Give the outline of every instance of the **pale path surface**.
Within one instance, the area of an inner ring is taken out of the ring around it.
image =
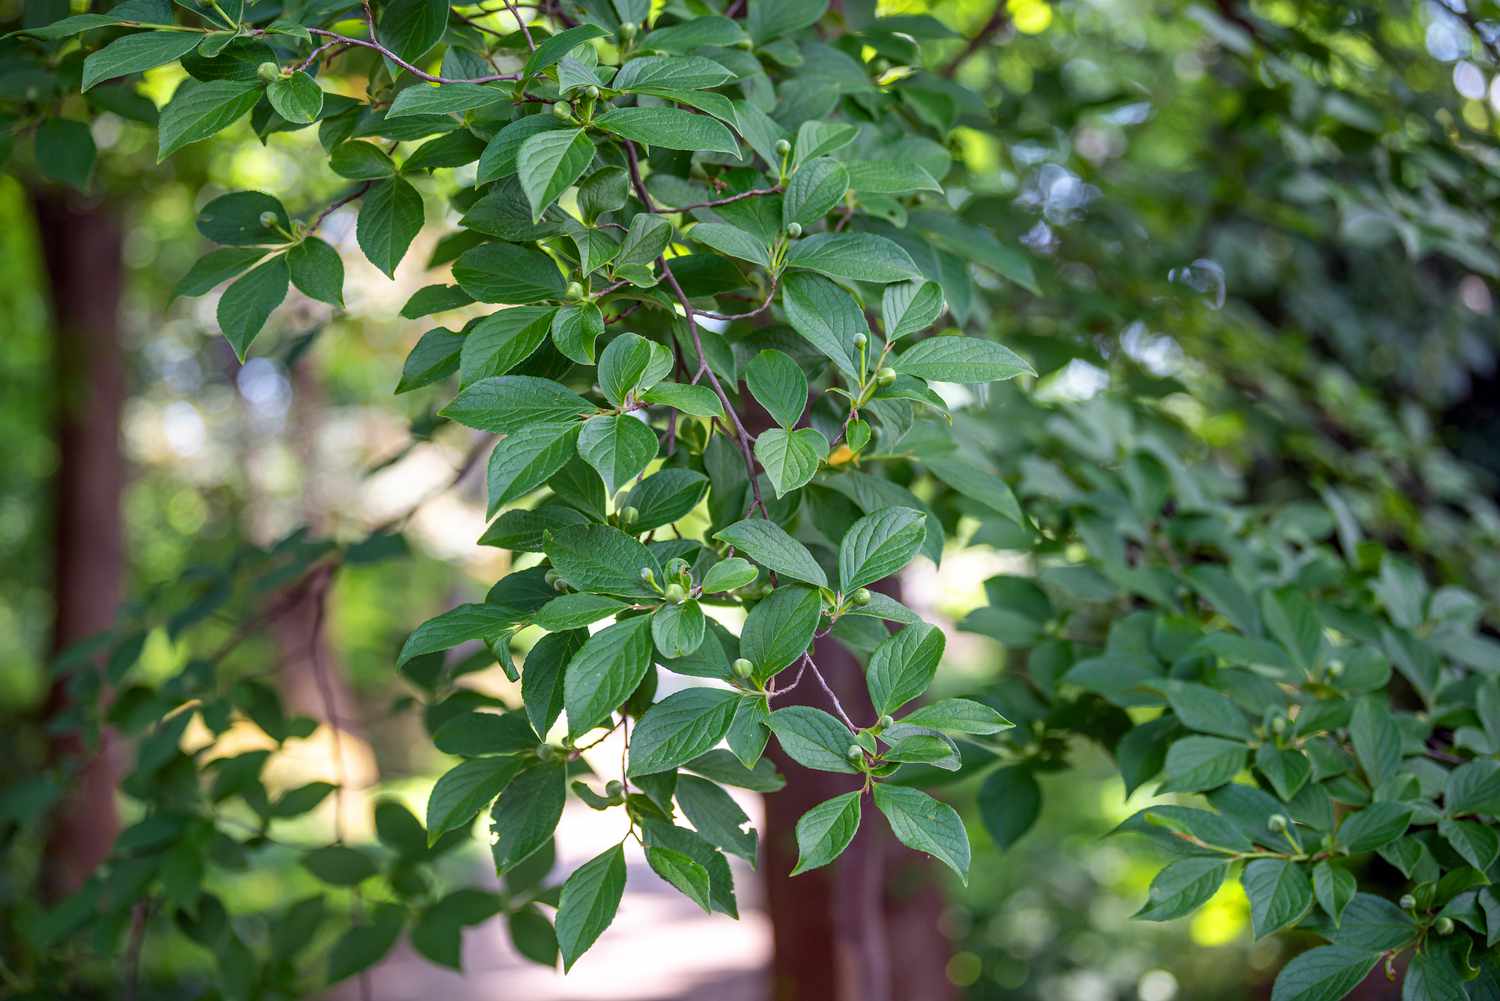
[[[769,923],[762,907],[760,877],[745,864],[732,858],[741,920],[707,914],[652,873],[634,840],[627,845],[627,887],[615,922],[566,977],[526,960],[514,951],[502,921],[490,921],[465,932],[463,974],[435,966],[403,944],[370,974],[371,1001],[740,1001],[764,1001],[771,946]],[[624,832],[618,810],[605,815],[571,802],[558,831],[559,872],[570,871],[618,841]],[[735,790],[737,800],[759,829],[761,821],[760,797]],[[329,996],[330,1001],[359,1001],[357,985],[348,982]]]

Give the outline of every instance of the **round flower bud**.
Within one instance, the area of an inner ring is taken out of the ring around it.
[[[852,602],[857,606],[863,607],[869,605],[872,600],[872,594],[868,588],[862,587],[854,591],[851,597]]]
[[[256,71],[258,78],[263,82],[269,83],[275,81],[280,75],[280,68],[275,62],[267,61],[259,64]]]
[[[278,226],[279,219],[276,213],[268,210],[259,214],[259,221],[260,225],[265,228],[272,228]]]
[[[1288,818],[1281,813],[1271,814],[1267,821],[1267,825],[1270,830],[1278,833],[1286,831],[1289,825]]]
[[[686,599],[687,594],[686,590],[681,584],[674,581],[667,586],[664,593],[665,598],[669,601],[675,603],[680,603]]]
[[[734,47],[744,51],[750,51],[753,47],[753,42],[747,38],[742,38],[735,43]]]
[[[753,665],[751,661],[746,658],[741,657],[736,659],[733,663],[733,670],[736,675],[743,678],[748,678],[751,674],[753,670]]]
[[[854,761],[862,760],[864,754],[863,749],[856,744],[850,744],[846,750],[846,756],[849,760]]]
[[[632,525],[639,519],[639,513],[638,509],[632,506],[626,506],[619,511],[619,520],[622,525]]]
[[[856,333],[852,339],[854,346],[858,349],[862,349],[866,347],[868,340],[867,336],[863,333]]]
[[[892,716],[886,714],[881,716],[878,722],[879,727],[883,730],[893,726],[895,722]]]
[[[893,368],[886,366],[879,369],[876,374],[876,380],[878,385],[883,386],[887,386],[891,384],[896,380],[897,374]]]
[[[1278,715],[1274,717],[1271,723],[1271,730],[1277,735],[1281,735],[1285,733],[1288,725],[1287,717]]]
[[[583,298],[585,291],[581,283],[574,281],[570,281],[566,288],[565,294],[568,299],[577,300]]]
[[[791,222],[786,228],[787,235],[792,239],[798,239],[802,234],[802,226],[796,222]]]
[[[648,567],[642,567],[640,571],[640,578],[644,581],[649,583],[654,580],[654,572]]]
[[[1402,910],[1413,910],[1416,906],[1416,900],[1414,896],[1408,893],[1399,898],[1398,905]]]
[[[590,85],[584,89],[586,96],[591,99],[597,99],[600,95],[600,89],[595,85]]]
[[[1327,674],[1330,679],[1336,679],[1342,676],[1344,672],[1344,665],[1338,661],[1331,662],[1327,669]]]
[[[1450,934],[1454,931],[1454,923],[1451,918],[1442,915],[1434,924],[1434,929],[1439,936],[1446,936]]]
[[[612,798],[622,796],[624,792],[624,787],[621,781],[617,780],[610,780],[605,787],[606,795]]]
[[[785,157],[791,152],[791,145],[789,141],[785,139],[780,139],[775,142],[774,149],[775,153],[779,156]]]
[[[553,114],[558,118],[564,120],[569,120],[572,116],[572,110],[569,104],[563,100],[553,103],[551,110]]]
[[[668,561],[665,567],[665,572],[668,577],[681,577],[689,571],[689,566],[686,560],[676,557]]]
[[[620,36],[627,41],[635,38],[638,32],[638,28],[636,24],[632,22],[626,22],[621,25],[620,30]]]

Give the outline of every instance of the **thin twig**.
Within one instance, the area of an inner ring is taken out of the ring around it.
[[[992,36],[1001,30],[1008,22],[1005,0],[999,0],[995,12],[976,34],[969,41],[963,50],[941,69],[941,75],[947,78],[952,78],[966,61],[986,45]]]
[[[445,84],[466,83],[477,84],[501,81],[515,81],[521,79],[521,73],[499,73],[470,78],[453,78],[430,74],[402,58],[391,50],[373,38],[369,39],[361,39],[318,28],[308,28],[309,33],[322,37],[329,38],[345,44],[372,49],[421,80],[432,83]]]
[[[505,0],[505,5],[515,20],[524,37],[529,49],[534,53],[536,48],[527,23],[523,21],[515,4],[509,0]]]
[[[755,197],[781,193],[783,189],[779,184],[768,188],[756,188],[721,198],[709,200],[703,202],[671,207],[670,211],[681,212],[704,208],[711,208],[729,204]]]
[[[367,192],[375,181],[369,180],[358,185],[348,193],[333,202],[320,212],[310,223],[308,227],[309,231],[316,230],[326,218],[338,209],[360,197]]]
[[[764,300],[757,306],[748,312],[728,314],[704,310],[698,311],[700,316],[718,320],[729,321],[754,317],[768,310],[772,306],[777,287],[777,280],[773,277],[771,286]]]
[[[854,724],[844,709],[840,701],[809,654],[805,653],[801,656],[805,667],[811,668],[813,676],[830,700],[841,719],[851,731],[858,732],[859,728]]]

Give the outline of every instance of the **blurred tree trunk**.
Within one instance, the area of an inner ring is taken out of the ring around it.
[[[47,277],[55,335],[54,367],[58,458],[53,491],[53,557],[55,612],[52,646],[55,653],[112,625],[121,597],[125,570],[121,505],[126,471],[118,437],[127,381],[118,321],[123,283],[122,230],[119,218],[107,205],[80,201],[77,196],[51,190],[34,194],[32,200]],[[119,826],[114,797],[120,771],[114,735],[106,730],[99,746],[90,748],[76,732],[56,735],[50,749],[55,760],[79,759],[68,793],[52,817],[43,876],[44,891],[55,897],[74,890],[108,854]],[[70,708],[67,678],[58,678],[49,693],[46,709],[49,720]]]
[[[791,762],[771,743],[769,753],[787,779],[786,788],[766,797],[764,876],[774,944],[771,992],[772,1001],[949,1001],[956,996],[945,972],[951,949],[939,926],[944,902],[933,865],[900,845],[868,797],[864,799],[861,825],[853,842],[835,864],[794,877],[787,876],[797,861],[794,824],[809,807],[859,786],[853,776],[813,771]],[[827,681],[857,725],[875,719],[860,663],[831,637],[817,640],[812,655]],[[810,674],[775,707],[804,703],[833,713],[835,708]],[[879,587],[899,599],[899,582]]]

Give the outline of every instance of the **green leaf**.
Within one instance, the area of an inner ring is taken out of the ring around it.
[[[425,622],[410,634],[398,656],[397,664],[398,668],[416,657],[449,649],[465,642],[493,640],[515,625],[512,615],[497,605],[485,604],[462,604]]]
[[[263,327],[271,314],[284,299],[289,286],[289,270],[286,256],[278,254],[238,279],[227,288],[219,300],[216,313],[220,327],[239,359],[243,362],[250,344]]]
[[[688,385],[662,381],[641,395],[642,401],[649,404],[668,406],[690,416],[708,418],[723,418],[724,412],[718,397],[711,388],[699,385]]]
[[[905,250],[891,240],[873,234],[847,233],[843,234],[817,234],[794,242],[786,260],[787,267],[809,270],[834,278],[881,283],[899,282],[921,277],[920,272]]]
[[[1012,379],[1020,375],[1036,375],[1030,364],[1010,350],[991,341],[953,335],[934,337],[917,343],[900,355],[893,366],[898,373],[931,380],[964,383],[980,383]]]
[[[828,6],[827,0],[750,0],[745,20],[746,28],[758,46],[776,38],[798,31],[815,23],[823,16]]]
[[[279,77],[268,85],[266,95],[274,111],[287,121],[296,124],[308,124],[317,120],[322,112],[324,101],[324,94],[317,82],[306,72],[299,70],[288,76]]]
[[[925,538],[925,515],[916,509],[889,506],[857,520],[845,534],[839,547],[839,575],[841,591],[846,594],[896,573],[906,566],[920,548]]]
[[[1451,816],[1473,813],[1500,815],[1500,762],[1482,760],[1467,763],[1456,768],[1449,774],[1444,799],[1444,812]]]
[[[543,213],[563,192],[577,181],[593,160],[595,147],[582,128],[540,132],[525,140],[517,151],[516,166],[521,185],[531,207],[533,221],[539,221]]]
[[[522,695],[526,713],[538,737],[545,737],[557,720],[563,709],[564,688],[563,684],[565,668],[587,639],[587,632],[580,630],[556,633],[542,637],[526,656],[522,678]]]
[[[563,885],[556,918],[556,934],[566,972],[598,938],[613,920],[624,892],[626,872],[623,846],[615,845],[576,870]]]
[[[571,130],[570,126],[549,113],[540,113],[519,118],[505,125],[487,144],[479,160],[476,179],[478,183],[485,183],[506,178],[517,173],[517,155],[522,144],[531,137],[541,132],[556,130]]]
[[[738,146],[732,133],[723,125],[712,118],[675,108],[661,107],[635,108],[614,108],[597,117],[593,122],[597,127],[623,138],[668,149],[738,154]]]
[[[416,83],[398,92],[386,112],[387,119],[417,115],[462,114],[505,102],[510,96],[503,90],[493,86],[462,83],[453,83],[435,86],[424,83]]]
[[[701,587],[704,594],[713,594],[727,592],[747,585],[755,581],[759,572],[747,561],[738,557],[731,557],[714,564],[703,576]]]
[[[978,805],[982,822],[1001,850],[1008,849],[1033,826],[1040,812],[1042,797],[1041,789],[1031,768],[1024,765],[1013,765],[997,769],[986,778],[978,793]]]
[[[593,404],[551,380],[528,376],[507,375],[481,379],[465,387],[454,401],[440,412],[443,416],[473,428],[499,434],[517,433],[539,424],[561,424],[596,410]]]
[[[216,243],[234,246],[255,246],[287,243],[289,238],[284,234],[292,228],[288,215],[280,200],[264,193],[252,191],[230,192],[212,200],[200,212],[197,219],[197,228],[204,237]],[[265,225],[261,219],[269,212],[274,219],[275,227]]]
[[[1282,859],[1254,859],[1245,866],[1241,879],[1250,901],[1252,921],[1255,937],[1259,939],[1298,922],[1313,907],[1313,891],[1307,875],[1298,864]]]
[[[651,213],[640,213],[633,217],[620,247],[615,263],[616,269],[649,267],[663,252],[671,241],[673,231],[671,224],[661,217]],[[644,283],[649,286],[655,281]]]
[[[407,62],[414,62],[436,44],[446,31],[449,10],[447,0],[393,0],[382,8],[377,34],[380,41]],[[392,66],[391,73],[393,77],[399,72]]]
[[[657,651],[666,659],[673,660],[689,656],[696,651],[703,641],[706,629],[706,620],[697,600],[689,600],[678,604],[666,603],[652,615],[652,632]]]
[[[1327,861],[1320,861],[1313,869],[1313,885],[1316,898],[1323,910],[1332,920],[1335,927],[1339,927],[1343,912],[1355,895],[1357,888],[1355,877],[1347,870],[1333,865]]]
[[[560,353],[577,364],[592,365],[595,361],[595,344],[598,338],[604,334],[605,324],[601,310],[591,302],[565,306],[554,314],[550,330],[552,341]]]
[[[358,243],[368,260],[389,277],[394,277],[394,271],[423,225],[424,211],[421,196],[410,183],[399,177],[374,184],[364,196],[356,225]]]
[[[738,699],[735,693],[719,689],[691,688],[674,694],[647,710],[632,733],[628,773],[630,777],[668,771],[697,757],[717,744],[728,730]]]
[[[1411,807],[1396,802],[1377,802],[1345,818],[1337,832],[1338,845],[1346,854],[1356,854],[1377,849],[1396,840],[1404,834],[1409,824],[1412,813]]]
[[[601,414],[589,418],[583,425],[578,441],[579,454],[598,471],[604,481],[607,493],[612,495],[641,473],[657,455],[659,442],[655,431],[642,421],[629,414]]]
[[[577,195],[578,208],[586,224],[592,226],[602,214],[622,209],[628,200],[630,183],[625,169],[618,166],[605,166],[591,174],[578,188]]]
[[[1307,601],[1304,593],[1290,588],[1279,591],[1265,591],[1261,596],[1262,617],[1270,633],[1278,640],[1291,656],[1294,663],[1306,672],[1317,666],[1322,643],[1322,628],[1312,603]]]
[[[875,161],[854,161],[847,164],[850,187],[859,195],[905,195],[921,191],[942,192],[941,184],[920,164],[891,159]]]
[[[551,842],[566,802],[566,765],[560,761],[536,763],[517,774],[501,794],[492,812],[491,829],[496,836],[491,850],[497,873],[505,874]]]
[[[199,258],[174,288],[173,296],[201,296],[226,281],[242,273],[265,256],[265,248],[224,247],[213,251]]]
[[[373,966],[389,952],[399,936],[405,922],[405,910],[398,905],[383,903],[373,907],[368,924],[356,924],[343,933],[334,943],[329,952],[327,978],[329,983],[335,983]]]
[[[547,339],[554,311],[553,307],[524,306],[498,311],[477,321],[469,329],[460,352],[460,385],[466,387],[478,380],[507,373],[530,358]]]
[[[760,239],[737,227],[722,223],[704,222],[696,225],[687,233],[690,238],[722,254],[766,268],[770,267],[769,249]]]
[[[1226,696],[1205,685],[1168,679],[1160,685],[1174,711],[1183,725],[1190,729],[1210,734],[1249,741],[1252,734],[1243,712]]]
[[[858,377],[857,350],[854,345],[854,337],[858,334],[870,335],[869,327],[863,312],[849,293],[826,278],[805,272],[793,272],[783,279],[783,300],[788,322],[799,335],[833,362],[849,383],[855,383]]]
[[[428,801],[426,819],[429,845],[448,830],[465,827],[501,793],[523,767],[521,759],[509,755],[468,759],[442,775],[434,786]]]
[[[1500,854],[1500,836],[1493,829],[1475,821],[1458,821],[1443,817],[1439,822],[1439,833],[1460,856],[1478,871],[1486,872]]]
[[[866,680],[876,712],[881,715],[891,714],[926,691],[934,676],[945,647],[945,637],[941,630],[925,623],[918,623],[904,628],[883,641],[870,657]]]
[[[768,679],[792,663],[808,649],[820,619],[822,602],[820,594],[816,589],[798,585],[786,585],[776,589],[771,595],[756,604],[747,617],[741,634],[740,653],[754,664],[753,678],[762,681]]]
[[[854,744],[854,734],[841,722],[823,711],[808,706],[792,706],[771,712],[768,725],[776,737],[781,748],[790,758],[806,767],[822,771],[846,773],[858,773],[847,754],[848,748]]]
[[[1323,946],[1311,949],[1295,957],[1278,975],[1272,990],[1271,1001],[1336,1001],[1344,997],[1362,982],[1380,959],[1380,954],[1339,946]]]
[[[544,549],[553,566],[566,582],[578,590],[629,598],[661,599],[642,578],[642,570],[648,570],[659,584],[663,578],[662,567],[656,557],[637,540],[610,526],[595,525],[584,528],[551,534],[547,537]]]
[[[684,54],[705,47],[732,47],[747,37],[737,21],[730,18],[717,15],[705,15],[694,17],[668,27],[657,28],[646,35],[640,42],[642,49]]]
[[[932,728],[949,732],[976,735],[988,735],[1000,732],[1015,726],[993,708],[980,702],[961,698],[948,698],[920,707],[900,720],[905,724]]]
[[[782,215],[784,226],[796,223],[805,228],[813,226],[842,201],[849,187],[849,173],[841,162],[825,157],[818,157],[803,163],[792,177],[783,196]]]
[[[377,866],[366,852],[343,845],[329,845],[304,853],[300,863],[319,880],[330,885],[339,886],[354,886],[376,874]]]
[[[328,243],[314,236],[308,236],[289,250],[287,256],[291,282],[301,291],[310,298],[336,306],[343,307],[342,295],[344,276],[344,271],[341,257]]]
[[[662,345],[632,333],[624,333],[612,340],[600,355],[597,376],[601,390],[610,403],[617,407],[625,407],[630,400],[659,382],[671,372],[673,358],[671,350]]]
[[[433,744],[443,753],[466,757],[478,757],[501,754],[516,754],[535,751],[536,739],[521,713],[496,713],[475,710],[448,718],[433,734]]]
[[[608,32],[594,24],[585,24],[580,26],[566,29],[540,42],[530,56],[523,70],[523,77],[529,78],[554,65],[579,46],[595,38],[607,37]]]
[[[741,858],[753,868],[757,860],[758,839],[749,818],[730,795],[714,783],[692,776],[683,776],[677,781],[676,798],[688,820],[706,841],[725,852]]]
[[[803,428],[792,431],[780,428],[774,428],[761,432],[754,442],[754,454],[770,480],[778,499],[811,481],[822,461],[827,458],[829,450],[828,442],[819,431],[811,428]]]
[[[1205,903],[1217,892],[1227,872],[1228,862],[1219,858],[1189,857],[1170,863],[1154,878],[1149,890],[1147,903],[1133,916],[1140,920],[1161,921],[1172,920],[1186,915]]]
[[[532,425],[525,433],[510,434],[495,445],[490,457],[486,475],[488,502],[486,517],[491,517],[506,503],[524,497],[542,486],[575,456],[580,425],[575,422]]]
[[[648,56],[631,59],[622,66],[610,83],[612,89],[624,92],[645,93],[659,93],[664,90],[702,90],[717,87],[729,81],[733,75],[720,64],[709,59],[697,56]]]
[[[783,577],[825,588],[828,582],[823,568],[805,547],[774,522],[764,518],[752,518],[739,521],[719,531],[713,538],[727,543],[767,569]]]
[[[935,324],[946,308],[941,287],[935,282],[915,280],[908,282],[888,284],[883,291],[881,313],[887,341],[895,341],[901,337],[920,332]]]
[[[680,891],[707,913],[711,912],[710,897],[711,889],[710,880],[707,870],[687,855],[670,849],[652,846],[647,848],[645,853],[649,865],[661,878]]]
[[[838,858],[854,838],[861,820],[861,792],[857,790],[833,797],[811,808],[796,822],[795,833],[799,854],[797,864],[790,874],[794,876],[826,865]]]
[[[187,32],[150,31],[126,35],[91,53],[84,61],[80,90],[86,91],[103,81],[153,68],[176,60],[196,48],[202,40],[202,34]]]
[[[878,783],[874,790],[874,800],[877,807],[885,816],[898,840],[909,848],[932,856],[950,867],[966,886],[970,859],[970,848],[966,831],[958,814],[953,808],[914,788]]]
[[[983,505],[990,510],[1023,527],[1028,525],[1027,519],[1009,485],[993,470],[974,461],[954,455],[922,457],[922,464],[938,479],[962,495]]]
[[[1294,748],[1276,748],[1272,743],[1264,743],[1258,748],[1255,758],[1256,767],[1269,781],[1279,797],[1287,801],[1292,800],[1311,776],[1312,766],[1306,754]]]
[[[1389,710],[1370,697],[1360,701],[1355,707],[1349,727],[1350,738],[1361,766],[1373,785],[1377,785],[1394,775],[1401,765],[1402,751],[1402,736]]]
[[[535,620],[536,625],[551,632],[557,632],[581,628],[614,614],[627,607],[626,603],[613,598],[581,592],[560,595],[547,603],[537,614]]]
[[[224,129],[248,112],[260,99],[263,85],[259,83],[227,79],[204,82],[188,79],[180,85],[169,102],[161,111],[158,123],[158,163],[185,146],[208,138]]]
[[[788,355],[776,350],[763,350],[752,359],[746,369],[745,382],[751,394],[781,427],[789,429],[795,426],[807,404],[808,383],[801,369]]]
[[[642,480],[626,494],[623,506],[636,508],[636,518],[631,527],[635,532],[645,532],[672,523],[689,514],[701,501],[710,486],[706,476],[693,470],[678,468],[664,468]]]
[[[1159,792],[1191,792],[1206,791],[1231,781],[1245,767],[1248,751],[1243,743],[1214,737],[1192,736],[1174,742],[1167,751],[1165,768],[1167,777],[1160,787]]]
[[[525,905],[508,915],[507,924],[512,943],[520,954],[532,961],[551,969],[555,969],[559,950],[553,925],[535,905]]]
[[[642,616],[616,622],[590,637],[568,665],[564,677],[564,703],[568,716],[569,734],[576,737],[605,722],[614,710],[623,703],[640,684],[652,662],[653,649],[649,617]]]
[[[539,250],[507,243],[486,243],[467,251],[458,258],[453,267],[454,278],[463,290],[480,302],[508,304],[523,304],[562,297],[566,284],[555,263]]]
[[[762,760],[752,767],[745,766],[729,751],[716,748],[687,763],[685,768],[721,784],[734,786],[758,792],[776,792],[785,786],[785,779],[776,772],[774,766],[767,760]]]

